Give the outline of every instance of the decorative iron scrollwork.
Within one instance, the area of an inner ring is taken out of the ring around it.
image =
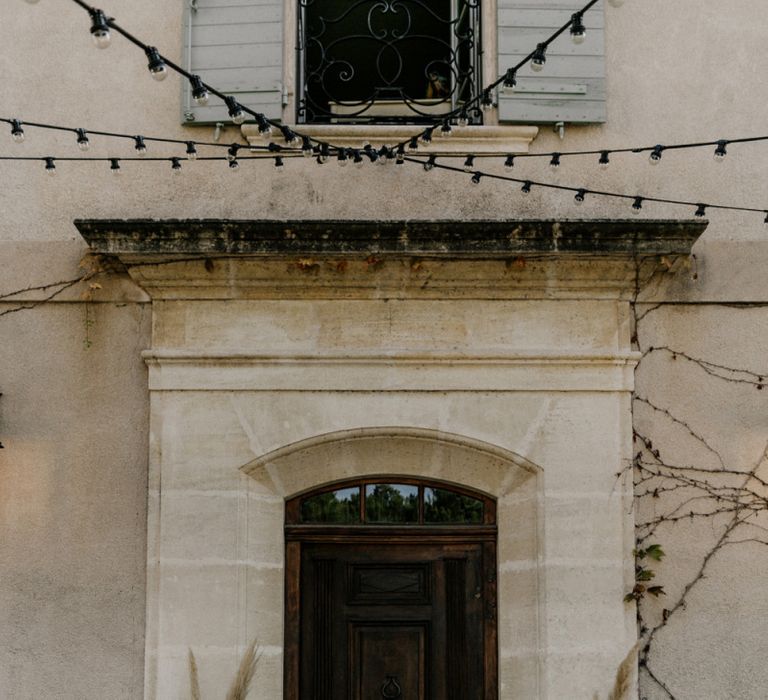
[[[381,688],[381,696],[387,700],[395,700],[402,697],[402,690],[395,676],[387,675],[384,683]]]
[[[473,96],[479,83],[480,48],[479,41],[479,0],[355,0],[299,0],[299,83],[298,120],[305,123],[330,122],[428,122],[460,106],[463,101]],[[481,110],[475,109],[466,114],[469,121],[480,124]]]

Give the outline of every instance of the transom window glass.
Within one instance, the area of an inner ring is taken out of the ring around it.
[[[356,525],[472,525],[493,524],[494,509],[492,499],[440,484],[413,481],[409,483],[403,481],[379,479],[341,486],[306,495],[290,501],[286,513],[287,521],[303,524]]]
[[[427,122],[460,106],[462,102],[472,96],[480,85],[479,0],[299,0],[299,81],[298,122],[310,123]],[[475,123],[481,123],[481,113],[477,109],[466,116]]]

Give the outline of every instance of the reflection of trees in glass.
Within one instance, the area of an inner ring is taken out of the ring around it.
[[[440,489],[424,488],[424,523],[482,523],[483,515],[483,505],[481,501],[455,492]]]
[[[360,491],[358,487],[323,493],[306,499],[301,504],[301,517],[303,523],[331,523],[338,524],[359,523]]]
[[[390,484],[375,484],[366,486],[366,521],[384,523],[416,523],[418,519],[418,486]]]

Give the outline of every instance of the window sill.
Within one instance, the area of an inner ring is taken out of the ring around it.
[[[538,127],[523,125],[509,126],[479,126],[453,127],[452,134],[449,138],[439,137],[436,131],[430,146],[420,144],[419,153],[445,154],[460,153],[488,154],[527,153],[530,145],[538,133]],[[367,143],[375,145],[392,145],[406,140],[423,128],[418,125],[315,125],[304,124],[293,127],[301,133],[339,145],[358,149]],[[246,124],[241,127],[243,136],[252,144],[259,145],[264,143],[255,124]]]

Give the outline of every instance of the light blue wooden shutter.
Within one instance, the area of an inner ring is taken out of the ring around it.
[[[226,93],[235,96],[240,103],[264,114],[269,118],[280,119],[282,115],[283,73],[282,61],[283,49],[283,0],[185,0],[187,7],[185,27],[185,66],[193,73],[199,74],[204,81]],[[185,123],[208,123],[229,120],[227,109],[219,99],[212,96],[207,107],[198,106],[191,97],[191,92],[186,84],[182,101],[182,118]]]
[[[585,42],[579,45],[574,44],[568,30],[548,47],[546,65],[540,73],[533,72],[528,65],[519,71],[517,86],[513,89],[499,87],[499,116],[502,121],[537,123],[565,122],[572,123],[587,123],[602,122],[606,120],[605,87],[604,10],[602,1],[584,14],[584,22],[587,32]],[[582,0],[498,0],[498,75],[503,75],[509,67],[516,64],[570,19],[571,15],[585,5]]]

